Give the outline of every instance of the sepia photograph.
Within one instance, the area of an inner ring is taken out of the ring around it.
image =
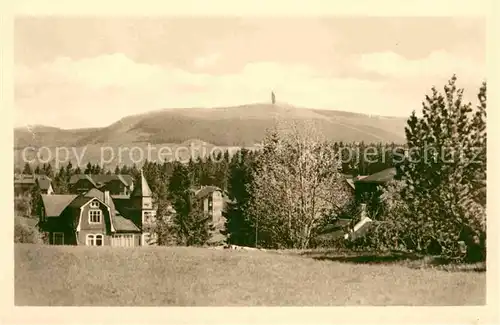
[[[486,218],[487,107],[486,18],[462,16],[255,16],[104,16],[20,15],[13,18],[14,161],[13,182],[14,230],[14,306],[132,307],[259,306],[485,306],[487,289]]]

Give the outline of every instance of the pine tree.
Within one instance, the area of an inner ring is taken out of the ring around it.
[[[86,168],[84,172],[84,174],[92,174],[93,168],[93,166],[89,161],[86,166]]]
[[[188,168],[180,163],[175,163],[171,178],[170,176],[168,187],[169,199],[175,211],[173,218],[173,223],[177,232],[177,237],[182,245],[200,245],[205,243],[209,236],[209,218],[202,213],[201,208],[191,188],[191,180]]]
[[[68,177],[66,174],[66,170],[62,165],[55,177],[54,182],[54,191],[58,194],[68,194],[69,192],[69,182]]]
[[[100,175],[103,171],[103,169],[100,165],[96,164],[92,167],[92,174],[96,175]]]
[[[461,252],[459,241],[463,241],[470,246],[474,236],[485,238],[485,205],[476,200],[475,184],[480,184],[484,188],[486,162],[481,159],[474,165],[469,159],[475,155],[475,144],[479,144],[486,140],[482,122],[486,106],[486,85],[480,89],[480,106],[474,118],[472,114],[472,104],[463,102],[463,89],[457,89],[456,82],[457,78],[453,76],[444,88],[444,95],[434,87],[422,106],[422,117],[417,117],[414,111],[409,119],[406,134],[409,156],[401,165],[401,169],[403,180],[400,195],[405,207],[393,215],[392,223],[404,225],[406,236],[412,237],[412,249],[424,252],[431,242],[438,245],[443,255],[452,256],[459,256]]]
[[[228,243],[244,246],[255,246],[255,228],[250,217],[247,213],[251,197],[250,185],[253,179],[254,162],[251,153],[246,149],[242,149],[234,155],[229,166],[228,189],[229,202],[223,213],[226,220],[225,228],[225,232],[228,237]]]
[[[130,171],[127,165],[124,165],[121,167],[120,174],[126,175],[130,175]]]
[[[115,175],[119,175],[121,172],[119,167],[118,164],[115,168],[114,173]]]
[[[72,163],[70,162],[72,161],[69,161],[66,167],[66,174],[68,178],[72,176],[74,172]]]
[[[128,174],[135,178],[139,176],[140,174],[140,172],[135,163],[134,163],[132,167],[128,172]]]
[[[42,200],[41,194],[41,190],[37,182],[35,182],[35,184],[31,190],[30,193],[30,197],[31,215],[39,215],[39,210],[41,206]]]
[[[30,164],[27,162],[26,162],[23,169],[22,173],[25,174],[30,175],[32,174],[32,170]]]
[[[45,175],[50,178],[54,177],[52,167],[50,163],[47,164],[44,164],[43,173]]]

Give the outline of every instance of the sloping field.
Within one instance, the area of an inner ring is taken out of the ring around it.
[[[167,247],[117,248],[62,247],[15,244],[15,305],[134,306],[263,306],[306,305],[311,306],[366,305],[481,305],[485,303],[485,290],[486,273],[466,272],[449,272],[425,269],[417,270],[397,265],[362,265],[328,261],[319,261],[306,257],[284,255],[271,252],[214,250],[199,248]]]

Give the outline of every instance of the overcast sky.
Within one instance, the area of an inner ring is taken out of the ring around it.
[[[331,109],[386,115],[405,116],[421,107],[421,101],[432,85],[441,86],[455,72],[468,99],[474,101],[477,89],[486,76],[485,59],[486,38],[484,20],[470,18],[346,18],[267,18],[263,19],[211,18],[136,18],[24,18],[15,20],[15,87],[16,125],[41,124],[66,128],[106,126],[125,116],[163,108],[225,106],[270,101],[270,91],[275,90],[277,100],[301,107]]]

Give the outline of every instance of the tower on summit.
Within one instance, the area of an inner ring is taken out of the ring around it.
[[[276,102],[276,97],[274,91],[272,91],[271,96],[272,104],[274,105]]]

